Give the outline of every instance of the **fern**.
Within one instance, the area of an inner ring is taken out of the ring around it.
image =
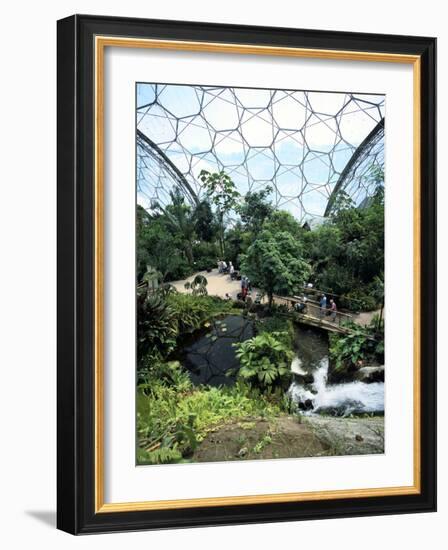
[[[142,449],[138,449],[137,454],[137,460],[139,464],[146,464],[155,465],[177,463],[182,459],[182,455],[180,451],[176,448],[161,447],[149,452]]]

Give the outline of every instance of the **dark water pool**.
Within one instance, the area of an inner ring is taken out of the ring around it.
[[[254,336],[254,322],[239,315],[229,315],[220,319],[213,320],[207,328],[196,332],[186,339],[182,348],[177,357],[189,372],[193,384],[205,384],[213,386],[230,385],[234,383],[234,376],[227,376],[225,372],[240,367],[235,354],[234,343],[241,342]]]

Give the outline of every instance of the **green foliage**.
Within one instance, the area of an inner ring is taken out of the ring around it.
[[[191,270],[185,257],[182,242],[178,235],[174,234],[165,216],[150,216],[142,207],[138,206],[137,211],[137,232],[136,236],[137,240],[136,244],[137,260],[137,280],[141,280],[145,273],[148,265],[152,266],[160,275],[160,280],[172,280],[178,278],[182,278],[190,274]]]
[[[178,330],[180,334],[189,333],[194,331],[202,327],[204,323],[213,317],[220,314],[230,312],[233,303],[216,297],[195,295],[177,293],[179,294],[173,294],[167,297],[167,303],[173,312],[178,324]]]
[[[237,209],[242,221],[245,225],[245,229],[255,234],[259,232],[263,224],[270,217],[274,211],[272,204],[268,200],[269,195],[273,192],[272,187],[268,186],[266,188],[256,192],[250,192],[245,195],[243,203]]]
[[[172,232],[177,238],[183,249],[186,258],[189,264],[193,265],[194,260],[193,253],[193,244],[195,237],[195,221],[193,212],[190,206],[185,204],[185,200],[180,190],[178,188],[170,192],[172,203],[166,206],[163,212],[164,213],[166,222]]]
[[[203,169],[198,176],[204,187],[208,199],[216,208],[219,230],[219,237],[221,254],[224,258],[225,252],[225,243],[224,238],[225,228],[224,224],[226,215],[237,207],[240,195],[232,179],[223,171],[211,173]]]
[[[302,241],[305,232],[291,213],[281,210],[275,210],[265,221],[262,228],[273,233],[283,232],[291,234],[296,239]]]
[[[148,355],[153,358],[160,355],[165,356],[173,350],[175,346],[178,333],[178,322],[174,312],[159,293],[149,294],[144,293],[137,296],[137,356],[140,367],[144,358]]]
[[[359,328],[352,333],[341,337],[331,338],[330,355],[335,362],[335,370],[339,371],[346,368],[348,366],[357,365],[359,361],[365,357],[367,340],[367,336],[364,331]]]
[[[290,233],[284,231],[274,232],[264,229],[248,249],[246,254],[242,258],[242,271],[250,278],[254,285],[260,287],[268,296],[270,307],[272,304],[273,294],[288,295],[302,288],[309,275],[310,270],[309,265],[303,258],[303,253],[301,245]]]
[[[176,387],[181,392],[187,391],[191,390],[192,386],[191,380],[186,372],[178,361],[166,361],[158,357],[153,357],[147,356],[143,361],[143,367],[139,372],[139,382],[138,386],[141,391],[146,392],[151,388],[154,380],[165,385]]]
[[[220,254],[219,248],[214,242],[200,241],[195,241],[193,245],[194,262],[194,266],[195,270],[201,271],[210,268],[215,268]]]
[[[225,232],[225,243],[226,259],[230,260],[235,266],[239,266],[241,254],[246,250],[253,240],[253,234],[250,232],[245,230],[243,226],[239,221],[237,223]]]
[[[217,208],[221,214],[228,212],[236,207],[238,203],[237,201],[240,196],[232,179],[223,171],[212,173],[206,170],[201,170],[199,177],[203,184],[208,198]]]
[[[282,384],[289,380],[291,375],[290,370],[290,364],[293,357],[292,352],[282,338],[285,338],[285,334],[276,332],[272,333],[265,332],[261,334],[243,342],[238,343],[234,345],[236,349],[236,355],[240,361],[241,367],[238,372],[238,377],[246,380],[263,388],[274,385]]]
[[[332,292],[342,296],[339,305],[355,311],[376,309],[382,303],[384,291],[383,287],[384,257],[384,195],[381,183],[382,173],[373,170],[371,177],[377,178],[377,192],[365,208],[355,208],[349,198],[342,193],[333,205],[331,217],[320,226],[309,232],[304,237],[305,249],[313,268],[316,287],[328,292]]]
[[[289,317],[277,315],[272,315],[274,316],[264,318],[260,320],[258,320],[256,326],[258,334],[269,333],[276,333],[278,338],[290,349],[292,349],[295,335],[293,324]]]
[[[177,463],[181,461],[182,457],[182,453],[176,448],[163,447],[155,449],[150,452],[140,448],[137,449],[137,460],[138,464],[145,465],[155,465]]]
[[[208,282],[205,276],[199,274],[194,277],[193,282],[187,282],[183,285],[186,290],[191,290],[193,296],[205,296],[208,294],[207,290],[207,286]]]
[[[279,395],[267,395],[241,382],[231,387],[202,387],[186,389],[154,378],[147,385],[138,389],[137,396],[137,428],[139,447],[137,458],[139,463],[158,463],[179,462],[190,455],[211,429],[228,421],[249,418],[271,418],[281,413]]]
[[[336,373],[343,373],[358,366],[367,362],[376,363],[384,363],[384,324],[375,316],[369,326],[362,327],[352,322],[344,324],[350,329],[350,333],[345,335],[335,334],[329,334],[330,348],[329,346],[330,358],[333,363]]]
[[[209,202],[206,200],[202,200],[196,207],[194,211],[193,218],[195,225],[196,234],[198,239],[207,243],[211,243],[216,235],[217,231],[217,227],[216,220]]]

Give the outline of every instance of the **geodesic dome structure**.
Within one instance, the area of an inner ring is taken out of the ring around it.
[[[337,193],[345,191],[359,207],[375,192],[378,181],[370,175],[375,168],[384,169],[384,96],[344,93],[170,85],[138,83],[137,88],[137,188],[138,202],[149,211],[170,202],[170,191],[179,188],[189,203],[197,203],[203,194],[198,176],[203,169],[213,172],[223,170],[232,178],[241,194],[260,190],[269,185],[272,189],[271,200],[276,207],[287,210],[301,221],[311,221],[329,214]]]

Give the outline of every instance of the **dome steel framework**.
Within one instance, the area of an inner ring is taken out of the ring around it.
[[[342,191],[348,194],[357,206],[362,206],[375,191],[378,182],[371,173],[384,168],[384,96],[330,92],[321,92],[149,84],[138,83],[137,88],[137,187],[138,203],[149,210],[166,205],[174,188],[179,188],[189,203],[194,204],[202,197],[201,183],[198,177],[201,170],[218,171],[223,170],[232,178],[241,194],[262,189],[268,185],[272,188],[271,199],[275,206],[289,211],[300,221],[311,221],[329,214],[337,194]]]

